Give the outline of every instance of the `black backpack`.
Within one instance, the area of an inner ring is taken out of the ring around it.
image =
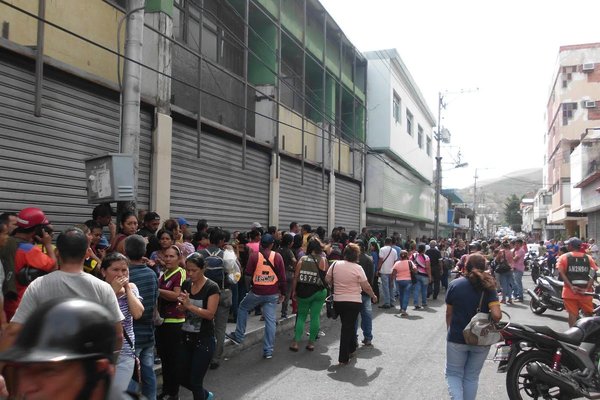
[[[215,282],[222,289],[226,288],[225,287],[226,278],[225,263],[223,258],[224,252],[222,249],[218,249],[211,253],[208,249],[204,249],[199,253],[205,258],[205,268],[204,275],[209,279]]]

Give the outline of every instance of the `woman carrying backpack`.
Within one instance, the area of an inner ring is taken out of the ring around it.
[[[298,310],[295,328],[295,336],[289,348],[293,352],[298,352],[298,343],[302,337],[307,316],[310,312],[310,324],[309,341],[305,349],[310,351],[314,351],[314,343],[317,338],[320,327],[320,314],[327,295],[327,290],[324,281],[328,266],[326,258],[322,257],[323,249],[321,242],[318,239],[314,238],[309,241],[307,248],[307,254],[300,259],[296,265],[292,287],[292,297],[296,298]]]

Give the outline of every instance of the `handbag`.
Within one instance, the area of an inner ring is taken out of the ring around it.
[[[334,298],[333,294],[334,290],[334,279],[333,281],[334,276],[333,271],[334,273],[334,268],[336,263],[334,262],[332,266],[331,265],[332,271],[331,293],[327,297],[325,301],[326,307],[326,312],[327,318],[333,319],[337,319],[338,315],[338,314],[334,307]]]
[[[503,260],[498,263],[495,270],[496,273],[505,273],[510,271],[512,269],[511,268],[506,259],[505,253],[503,251]]]
[[[409,268],[411,280],[412,285],[413,284],[417,283],[417,277],[414,265],[410,259],[409,262]]]
[[[136,382],[139,383],[141,382],[141,368],[140,361],[136,354],[135,353],[135,348],[132,341],[129,337],[124,327],[123,328],[123,333],[125,338],[129,345],[132,350],[134,358],[134,368],[131,379]]]
[[[491,314],[480,312],[484,297],[485,291],[482,291],[480,301],[476,313],[464,329],[463,331],[463,335],[466,345],[488,346],[494,344],[500,341],[502,337],[494,322],[491,319]]]

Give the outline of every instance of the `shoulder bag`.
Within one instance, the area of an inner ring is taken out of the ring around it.
[[[126,331],[124,327],[123,326],[123,331],[124,337],[128,343],[133,353],[134,359],[134,367],[131,379],[137,383],[141,383],[141,366],[140,361],[136,354],[135,353],[135,348],[133,343]]]
[[[490,313],[485,313],[481,312],[481,309],[485,292],[485,289],[481,295],[480,301],[475,316],[470,321],[468,325],[464,328],[463,333],[465,343],[469,345],[488,346],[496,343],[500,341],[502,337],[499,330],[494,322],[492,321]]]
[[[332,277],[331,286],[331,291],[330,295],[326,298],[325,302],[326,306],[326,314],[328,318],[333,319],[337,319],[338,315],[334,307],[334,268],[336,264],[336,262],[334,262],[331,267],[331,272]]]
[[[511,268],[506,259],[505,252],[504,253],[504,249],[502,255],[502,259],[497,265],[495,271],[497,273],[503,273],[510,272]]]

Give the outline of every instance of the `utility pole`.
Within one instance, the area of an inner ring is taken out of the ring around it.
[[[438,103],[438,115],[437,132],[435,138],[437,143],[436,158],[435,192],[434,213],[434,239],[437,240],[439,239],[439,210],[440,204],[441,182],[441,160],[442,160],[440,148],[441,134],[441,110],[446,107],[443,102],[443,96],[441,92],[439,92]]]
[[[125,58],[123,70],[123,76],[121,114],[121,144],[120,153],[133,154],[134,166],[134,195],[137,195],[139,163],[140,121],[141,70],[144,20],[144,0],[127,0],[127,14],[126,35],[124,53]],[[118,209],[121,213],[127,209],[135,210],[135,201],[133,202],[118,203]]]

